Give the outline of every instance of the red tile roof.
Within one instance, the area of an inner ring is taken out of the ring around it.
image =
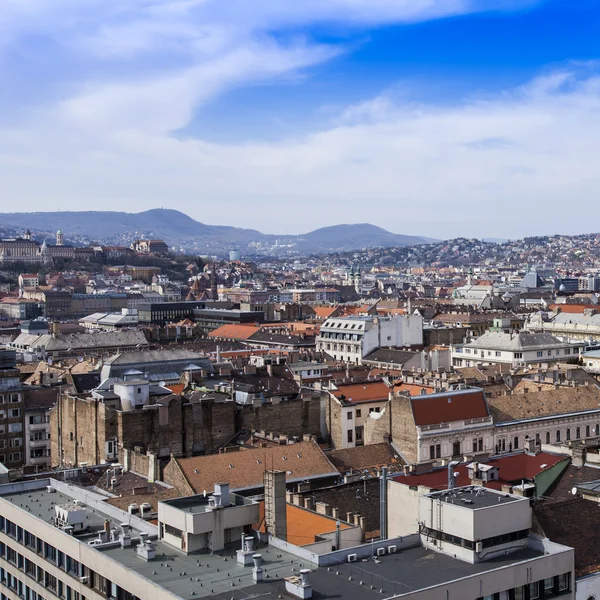
[[[346,402],[359,403],[363,403],[381,401],[386,401],[389,397],[390,388],[382,381],[370,382],[355,383],[344,385],[339,385],[337,391],[333,391],[334,396],[340,400],[343,395]]]
[[[238,340],[243,340],[247,339],[260,330],[261,328],[253,325],[235,324],[226,324],[210,332],[207,337],[212,338],[218,338]]]
[[[421,426],[488,417],[489,411],[483,392],[477,389],[454,392],[450,392],[417,396],[411,397],[411,406],[416,426]]]
[[[326,319],[338,310],[337,306],[332,307],[318,306],[312,306],[316,316],[322,319]]]
[[[547,308],[552,311],[558,310],[562,313],[575,314],[583,314],[586,309],[599,310],[600,308],[598,305],[590,304],[552,304]]]
[[[479,464],[491,465],[498,468],[498,481],[488,482],[485,486],[496,489],[500,489],[503,483],[512,483],[524,480],[533,480],[537,475],[563,461],[568,461],[570,457],[542,452],[535,455],[522,452],[490,459]],[[394,478],[395,481],[412,486],[422,485],[435,490],[446,489],[448,477],[447,468],[443,467],[426,473],[405,475]],[[470,463],[462,463],[454,468],[459,474],[456,480],[456,486],[465,486],[471,484],[466,466]]]

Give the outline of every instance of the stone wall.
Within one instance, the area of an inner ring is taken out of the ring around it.
[[[148,450],[157,453],[159,457],[182,456],[201,453],[213,453],[233,438],[236,432],[236,407],[233,402],[223,403],[210,400],[192,403],[176,396],[164,399],[158,404],[138,410],[124,412],[116,410],[96,400],[72,397],[64,394],[51,412],[51,466],[59,466],[61,462],[61,443],[62,447],[63,467],[74,466],[86,461],[89,465],[101,464],[107,460],[106,445],[107,440],[115,440],[118,444],[120,461],[124,460],[123,449],[138,449],[138,454],[145,454]],[[289,419],[297,419],[298,415],[292,414]],[[147,473],[140,464],[142,474]],[[295,427],[302,428],[302,422]]]
[[[62,393],[56,405],[50,412],[51,450],[51,463],[53,467],[62,465],[63,467],[76,466],[83,462],[93,465],[106,461],[106,448],[105,443],[107,439],[113,439],[117,433],[117,414],[115,410],[103,404],[92,400],[73,397]],[[58,435],[60,426],[61,436]]]
[[[405,461],[409,463],[416,463],[418,455],[417,433],[409,397],[402,394],[395,395],[388,404],[391,434],[391,440],[400,450]]]
[[[331,445],[335,449],[343,448],[342,406],[340,402],[329,394],[327,394],[326,401],[326,425]]]
[[[290,400],[274,404],[269,403],[258,406],[241,406],[237,416],[238,424],[238,430],[259,431],[264,431],[277,434],[283,434],[287,436],[301,436],[306,433],[319,436],[321,427],[320,416],[320,398],[302,399]]]
[[[195,493],[193,489],[187,481],[178,465],[176,459],[172,458],[163,471],[163,481],[168,484],[171,485],[183,496],[193,495]]]

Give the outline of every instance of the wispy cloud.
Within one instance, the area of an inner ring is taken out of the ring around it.
[[[493,97],[470,98],[451,106],[411,102],[395,91],[340,109],[327,126],[279,141],[218,144],[173,134],[187,125],[202,105],[232,88],[302,72],[347,50],[342,43],[320,43],[310,37],[310,25],[336,23],[352,29],[388,23],[405,23],[484,10],[514,9],[534,4],[529,0],[252,0],[131,0],[127,3],[80,0],[4,0],[0,16],[0,55],[6,59],[32,38],[57,54],[56,77],[68,81],[59,100],[48,101],[41,88],[38,102],[18,125],[0,129],[0,192],[4,210],[70,208],[142,209],[147,206],[172,205],[209,222],[224,222],[275,230],[290,206],[298,207],[287,229],[301,231],[326,222],[371,220],[396,231],[443,237],[449,224],[466,236],[483,208],[498,207],[497,220],[481,233],[492,235],[503,222],[512,224],[512,229],[535,218],[546,202],[574,195],[581,206],[593,206],[600,186],[593,163],[600,149],[600,81],[590,66],[583,77],[576,68],[546,74],[517,89],[510,89]],[[76,55],[79,67],[72,73],[59,60]]]

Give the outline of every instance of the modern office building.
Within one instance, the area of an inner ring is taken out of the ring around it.
[[[0,592],[5,599],[46,600],[61,598],[68,600],[172,600],[219,599],[338,598],[362,600],[383,600],[394,597],[416,600],[494,600],[553,598],[574,599],[574,550],[530,535],[527,500],[478,488],[453,490],[448,497],[424,496],[421,533],[323,552],[318,538],[311,545],[299,547],[286,540],[286,528],[276,518],[288,518],[284,503],[265,506],[267,530],[258,535],[252,526],[260,521],[259,503],[230,492],[228,484],[219,484],[207,494],[159,502],[157,513],[149,505],[130,503],[127,513],[106,502],[105,496],[51,478],[0,485]],[[467,494],[472,503],[462,500]],[[324,542],[332,549],[331,539]]]

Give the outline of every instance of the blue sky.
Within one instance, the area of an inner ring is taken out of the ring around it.
[[[600,179],[596,165],[600,149],[600,0],[302,0],[127,0],[119,3],[88,0],[4,0],[0,20],[0,211],[97,209],[137,211],[160,206],[179,209],[204,222],[256,228],[266,232],[297,233],[336,223],[371,222],[396,232],[446,238],[460,236],[504,237],[599,230],[588,216],[597,214]]]

